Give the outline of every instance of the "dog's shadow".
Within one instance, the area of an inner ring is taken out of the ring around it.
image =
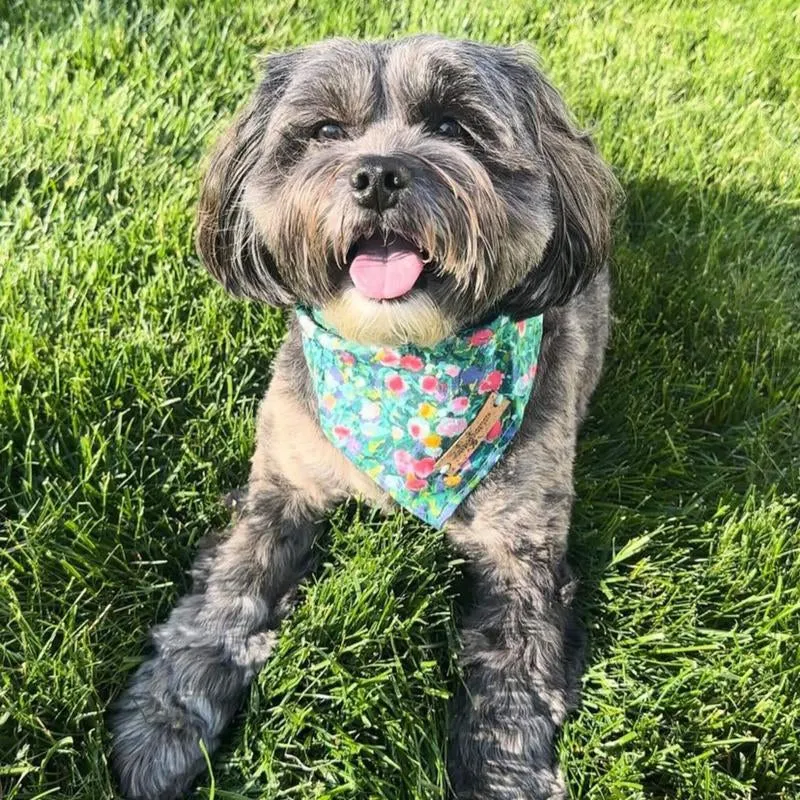
[[[703,521],[723,497],[733,502],[746,496],[754,484],[793,487],[797,458],[791,431],[796,411],[780,390],[796,383],[796,366],[775,341],[782,329],[792,326],[791,283],[796,277],[800,223],[788,206],[768,206],[734,192],[655,179],[624,182],[625,206],[619,222],[615,248],[612,335],[603,375],[581,434],[576,465],[577,498],[571,534],[571,558],[590,596],[611,557],[612,549],[641,534],[650,523],[680,514],[684,520]],[[762,445],[754,440],[755,426],[764,422]]]
[[[781,345],[781,332],[792,327],[792,271],[797,269],[798,220],[787,206],[768,206],[741,193],[657,179],[625,182],[626,202],[618,227],[615,255],[614,326],[605,371],[582,432],[576,467],[577,496],[570,539],[570,561],[580,580],[579,610],[590,633],[584,696],[591,702],[561,746],[574,797],[586,797],[590,786],[613,767],[614,754],[596,758],[610,740],[627,738],[629,748],[669,748],[669,723],[659,722],[656,743],[631,742],[643,704],[623,702],[631,688],[624,681],[624,638],[669,635],[670,611],[662,608],[662,618],[655,624],[652,610],[669,600],[641,596],[641,615],[635,594],[652,588],[653,582],[637,581],[637,569],[676,569],[670,579],[681,580],[677,554],[688,561],[710,559],[714,532],[708,529],[720,507],[738,509],[762,487],[790,493],[798,489],[798,411],[790,402],[797,379],[789,344]],[[711,768],[754,783],[760,797],[776,796],[780,788],[764,767],[751,759],[754,743],[745,741],[721,748],[719,755],[708,760]],[[673,797],[686,789],[673,769],[653,763],[634,773],[647,797]],[[589,717],[611,696],[620,708],[616,731],[593,731]],[[683,755],[706,758],[701,731],[695,730],[682,741]],[[608,666],[618,668],[619,687],[609,692]],[[570,770],[577,753],[582,755],[585,770]],[[657,706],[659,686],[652,686],[652,702]],[[668,701],[653,716],[670,711]]]

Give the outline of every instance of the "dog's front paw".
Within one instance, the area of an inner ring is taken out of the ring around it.
[[[448,773],[453,797],[457,800],[567,800],[568,795],[561,770],[554,762],[548,746],[547,751],[535,752],[532,748],[522,749],[520,739],[512,734],[501,738],[498,730],[484,730],[478,736],[464,737],[465,728],[455,730],[448,758]]]
[[[489,771],[494,774],[479,775],[470,770],[459,773],[451,765],[450,775],[453,800],[567,800],[568,796],[560,770],[547,768],[524,773],[518,769],[510,768],[504,775],[502,768]]]
[[[122,795],[129,800],[174,800],[182,795],[205,766],[205,759],[200,746],[201,739],[210,753],[216,744],[209,732],[209,725],[202,698],[180,696],[170,688],[170,665],[162,659],[157,658],[143,664],[134,676],[129,687],[114,707],[110,720],[112,735],[112,759]]]

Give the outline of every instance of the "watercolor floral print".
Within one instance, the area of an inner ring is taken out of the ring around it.
[[[515,322],[506,317],[497,318],[491,324],[456,334],[430,349],[371,347],[344,340],[303,309],[297,309],[303,344],[317,397],[321,427],[327,438],[403,507],[435,527],[441,527],[498,460],[518,430],[534,383],[542,333],[541,316]],[[492,395],[511,401],[501,418],[493,423],[469,458],[455,472],[437,469],[438,460],[469,426]]]

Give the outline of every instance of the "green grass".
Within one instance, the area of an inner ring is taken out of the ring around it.
[[[0,0],[0,792],[7,800],[112,798],[103,712],[143,653],[146,632],[185,588],[193,547],[206,530],[226,524],[217,496],[243,480],[252,448],[253,416],[284,326],[277,313],[227,299],[202,271],[192,247],[192,217],[203,153],[252,85],[257,54],[334,34],[382,36],[429,29],[499,42],[530,40],[581,120],[589,124],[627,191],[615,252],[615,326],[607,367],[580,445],[572,550],[592,645],[582,708],[569,722],[559,749],[575,798],[800,798],[800,157],[798,13],[792,1],[692,4],[524,1],[312,2],[164,3]],[[419,799],[441,797],[447,700],[456,680],[453,662],[458,565],[438,534],[401,518],[384,521],[352,506],[334,516],[326,555],[215,764],[215,790],[209,779],[197,797]]]

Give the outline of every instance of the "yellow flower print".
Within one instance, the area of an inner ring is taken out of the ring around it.
[[[436,413],[436,408],[429,403],[425,402],[420,405],[418,410],[419,416],[424,418],[429,419],[434,417]]]

